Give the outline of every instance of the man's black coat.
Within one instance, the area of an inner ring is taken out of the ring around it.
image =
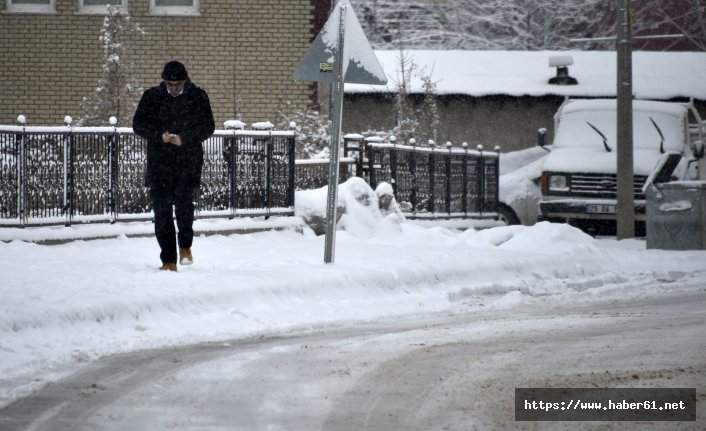
[[[153,188],[170,188],[179,178],[192,188],[200,185],[201,171],[203,163],[203,141],[213,134],[215,127],[210,101],[206,92],[187,80],[182,94],[174,97],[169,94],[164,83],[145,91],[133,117],[133,131],[148,141],[147,159],[148,163],[147,184]],[[161,141],[164,132],[180,135],[182,143],[181,147]]]

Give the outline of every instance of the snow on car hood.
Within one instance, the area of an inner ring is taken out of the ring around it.
[[[560,113],[551,153],[546,157],[543,168],[546,171],[615,173],[617,168],[616,100],[576,100],[568,102]],[[641,175],[648,175],[654,167],[661,154],[660,147],[665,151],[683,152],[687,135],[686,128],[687,108],[683,105],[675,103],[648,101],[633,101],[633,139],[634,173]],[[606,151],[605,144],[610,148],[610,152]]]

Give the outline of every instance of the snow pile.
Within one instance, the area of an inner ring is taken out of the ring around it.
[[[371,237],[378,229],[384,218],[392,215],[391,220],[404,220],[404,216],[395,200],[392,187],[387,183],[381,183],[374,191],[362,178],[354,177],[339,185],[338,193],[337,218],[337,229],[343,230],[356,237],[365,239]],[[328,197],[328,186],[317,189],[298,191],[295,200],[295,215],[302,218],[317,235],[325,234],[327,195]]]
[[[313,231],[317,235],[321,235],[325,233],[326,223],[327,189],[325,186],[324,188],[296,191],[295,200],[295,215],[302,218],[305,222]],[[344,208],[340,200],[337,209],[337,222],[343,213]]]
[[[377,193],[380,210],[383,216],[387,216],[393,214],[401,219],[405,218],[400,207],[395,198],[393,187],[389,183],[383,182],[377,186],[375,193]]]
[[[360,238],[365,238],[370,237],[375,228],[382,220],[382,215],[379,209],[378,197],[369,185],[361,178],[353,177],[342,184],[339,188],[339,198],[343,200],[345,209],[340,221],[339,227],[354,236]]]
[[[539,222],[531,229],[527,229],[521,226],[514,225],[481,231],[474,235],[474,240],[480,240],[489,245],[502,249],[522,251],[540,251],[547,254],[561,254],[581,249],[588,251],[596,251],[593,237],[567,224],[554,224],[547,222]]]

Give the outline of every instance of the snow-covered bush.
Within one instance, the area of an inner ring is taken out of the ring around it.
[[[289,128],[292,123],[295,123],[295,158],[300,159],[325,158],[329,157],[329,148],[331,141],[331,122],[327,115],[322,115],[318,110],[313,107],[307,107],[296,112],[291,116],[287,116],[280,112],[279,114],[283,121],[279,126],[281,129]]]
[[[395,199],[393,188],[388,182],[382,182],[376,187],[375,192],[378,198],[379,207],[381,214],[385,217],[391,214],[396,214],[400,219],[404,219],[405,217],[400,206]]]
[[[337,212],[337,229],[342,230],[356,237],[365,238],[371,237],[383,221],[392,214],[398,220],[405,220],[392,194],[392,187],[386,183],[381,183],[374,191],[362,178],[354,177],[339,185]],[[325,234],[327,194],[328,186],[317,189],[297,191],[295,202],[295,215],[300,216],[317,235]]]

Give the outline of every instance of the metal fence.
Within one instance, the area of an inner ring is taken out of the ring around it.
[[[146,141],[135,135],[130,128],[87,128],[0,126],[0,226],[21,226],[45,224],[63,224],[151,219],[149,189],[145,187]],[[281,214],[293,215],[295,186],[294,131],[217,130],[204,144],[204,168],[196,205],[198,217],[249,216]]]
[[[149,190],[145,185],[146,142],[127,128],[101,127],[40,127],[0,126],[0,226],[51,225],[152,219]],[[341,182],[352,176],[364,177],[374,189],[383,180],[392,185],[397,200],[410,217],[460,217],[489,218],[497,216],[496,210],[498,187],[498,153],[463,149],[435,149],[384,143],[379,139],[356,136],[344,139],[345,156],[341,160]],[[294,161],[294,131],[247,131],[238,129],[217,131],[204,144],[204,167],[196,205],[197,217],[219,217],[293,215],[295,190],[326,186],[328,170],[328,160]]]
[[[375,188],[382,181],[392,184],[395,197],[405,213],[414,218],[497,218],[499,167],[499,153],[494,151],[470,150],[466,147],[446,149],[397,145],[390,143],[362,142],[366,155],[367,173],[371,187]]]
[[[295,182],[297,190],[303,190],[320,188],[328,185],[330,163],[329,159],[301,159],[296,161],[296,177]],[[356,161],[351,158],[344,158],[340,158],[339,179],[339,183],[345,182],[350,178],[355,175],[354,167]]]

